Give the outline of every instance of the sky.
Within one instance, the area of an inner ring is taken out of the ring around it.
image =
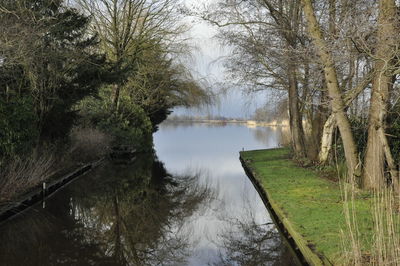
[[[211,25],[206,22],[196,18],[191,17],[187,17],[184,22],[192,26],[188,33],[191,40],[191,45],[197,47],[193,52],[192,59],[187,63],[188,67],[194,75],[199,78],[206,78],[207,82],[213,89],[213,91],[219,95],[217,103],[213,106],[202,108],[201,110],[195,109],[178,108],[174,110],[174,114],[180,115],[184,114],[189,115],[205,115],[209,114],[237,118],[248,118],[253,114],[255,109],[264,105],[266,101],[266,93],[251,96],[243,95],[240,89],[230,89],[222,95],[220,93],[221,83],[228,81],[225,73],[225,69],[223,65],[223,59],[229,56],[230,48],[219,43],[215,36],[218,30],[216,27]],[[202,5],[209,3],[211,0],[184,0],[186,7],[190,9],[202,7]]]

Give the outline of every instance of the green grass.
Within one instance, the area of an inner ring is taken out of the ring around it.
[[[241,156],[255,177],[265,190],[270,202],[280,219],[285,221],[289,232],[298,244],[303,253],[311,252],[317,255],[321,260],[310,258],[314,255],[305,255],[310,264],[322,264],[325,258],[333,264],[338,264],[343,252],[343,235],[340,231],[346,232],[347,228],[344,213],[344,205],[339,184],[319,176],[318,172],[311,169],[297,166],[290,158],[288,149],[273,149],[269,150],[251,151],[241,152]],[[363,194],[355,200],[360,233],[366,237],[362,239],[370,239],[372,232],[372,216],[369,197]],[[371,243],[366,242],[361,245],[367,250]],[[304,249],[310,250],[302,250],[302,244]]]

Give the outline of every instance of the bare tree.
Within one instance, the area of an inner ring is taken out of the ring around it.
[[[360,175],[361,166],[358,157],[358,150],[354,140],[349,120],[345,112],[345,105],[339,84],[337,72],[331,51],[329,49],[326,41],[323,36],[321,29],[316,17],[312,4],[310,0],[302,0],[304,8],[304,13],[307,20],[309,33],[314,42],[316,48],[321,61],[324,67],[324,72],[331,104],[332,111],[334,115],[342,137],[348,172],[348,178],[353,181],[357,181]]]
[[[398,176],[396,168],[385,133],[385,122],[390,91],[392,87],[393,77],[395,70],[395,60],[400,51],[400,23],[398,9],[394,0],[379,0],[379,13],[377,39],[375,52],[373,56],[375,73],[374,75],[370,105],[367,148],[365,158],[363,184],[365,188],[381,188],[385,183],[384,175],[385,169],[385,157],[390,171],[392,180],[398,185]]]
[[[114,70],[120,81],[114,84],[113,102],[114,108],[117,112],[121,91],[123,85],[133,72],[137,71],[137,67],[140,63],[139,61],[144,51],[162,47],[165,53],[177,52],[177,50],[182,49],[182,43],[179,42],[180,34],[186,30],[186,27],[178,22],[177,17],[172,14],[176,14],[172,0],[77,0],[80,5],[92,18],[93,31],[97,32],[100,37],[102,50],[106,52],[108,60],[113,64]]]
[[[215,5],[208,7],[208,14],[203,14],[202,18],[220,27],[220,38],[228,44],[234,47],[234,53],[233,58],[229,58],[227,65],[233,76],[239,77],[239,81],[247,83],[252,91],[271,89],[282,89],[287,91],[289,101],[288,106],[292,141],[294,150],[297,157],[307,157],[306,142],[302,123],[303,119],[302,110],[304,106],[301,100],[300,90],[307,91],[307,80],[302,76],[305,72],[300,68],[302,59],[297,50],[302,50],[301,35],[301,10],[299,1],[264,1],[220,1]]]

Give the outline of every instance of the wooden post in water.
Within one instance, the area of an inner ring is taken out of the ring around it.
[[[46,182],[43,182],[42,185],[42,198],[43,196],[42,201],[42,208],[44,209],[46,206],[45,198],[46,196]]]

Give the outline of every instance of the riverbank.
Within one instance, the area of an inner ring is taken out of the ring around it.
[[[87,160],[80,161],[66,160],[64,165],[54,165],[48,164],[48,166],[53,168],[51,174],[45,175],[46,171],[36,173],[44,175],[41,177],[24,177],[25,181],[19,177],[15,178],[8,184],[8,188],[14,184],[20,187],[12,192],[7,200],[3,199],[0,192],[0,224],[5,221],[22,212],[39,202],[43,201],[62,188],[79,177],[84,175],[99,165],[108,158],[111,161],[116,164],[131,164],[136,158],[137,153],[136,149],[130,146],[116,146],[111,149],[104,149],[103,153],[95,152],[94,148],[92,153],[89,161],[90,156],[84,155],[90,151],[81,148],[77,151],[82,152],[81,157]],[[34,173],[30,168],[35,166],[24,167],[20,172],[27,175]],[[32,178],[35,182],[23,182]],[[104,154],[105,150],[109,151]],[[39,168],[43,165],[38,165]]]
[[[320,177],[320,173],[309,168],[303,168],[296,165],[290,158],[289,149],[273,149],[269,150],[247,151],[240,153],[242,162],[249,175],[262,187],[266,197],[276,215],[303,255],[306,261],[311,265],[339,265],[345,263],[344,253],[350,249],[350,244],[344,206],[343,196],[339,184],[328,179]],[[370,206],[371,200],[367,193],[359,193],[352,203],[357,208],[354,213],[357,218],[358,228],[361,235],[366,236],[362,239],[371,239],[373,224]],[[360,244],[364,251],[369,250],[371,242],[365,241]]]
[[[43,201],[59,190],[73,181],[77,178],[87,173],[96,167],[103,162],[105,158],[102,158],[98,160],[84,165],[79,167],[71,168],[67,174],[62,174],[68,171],[66,169],[62,169],[51,177],[43,181],[44,182],[28,189],[22,193],[18,195],[14,195],[11,201],[7,202],[0,202],[0,224],[5,221],[17,215],[39,202]]]

